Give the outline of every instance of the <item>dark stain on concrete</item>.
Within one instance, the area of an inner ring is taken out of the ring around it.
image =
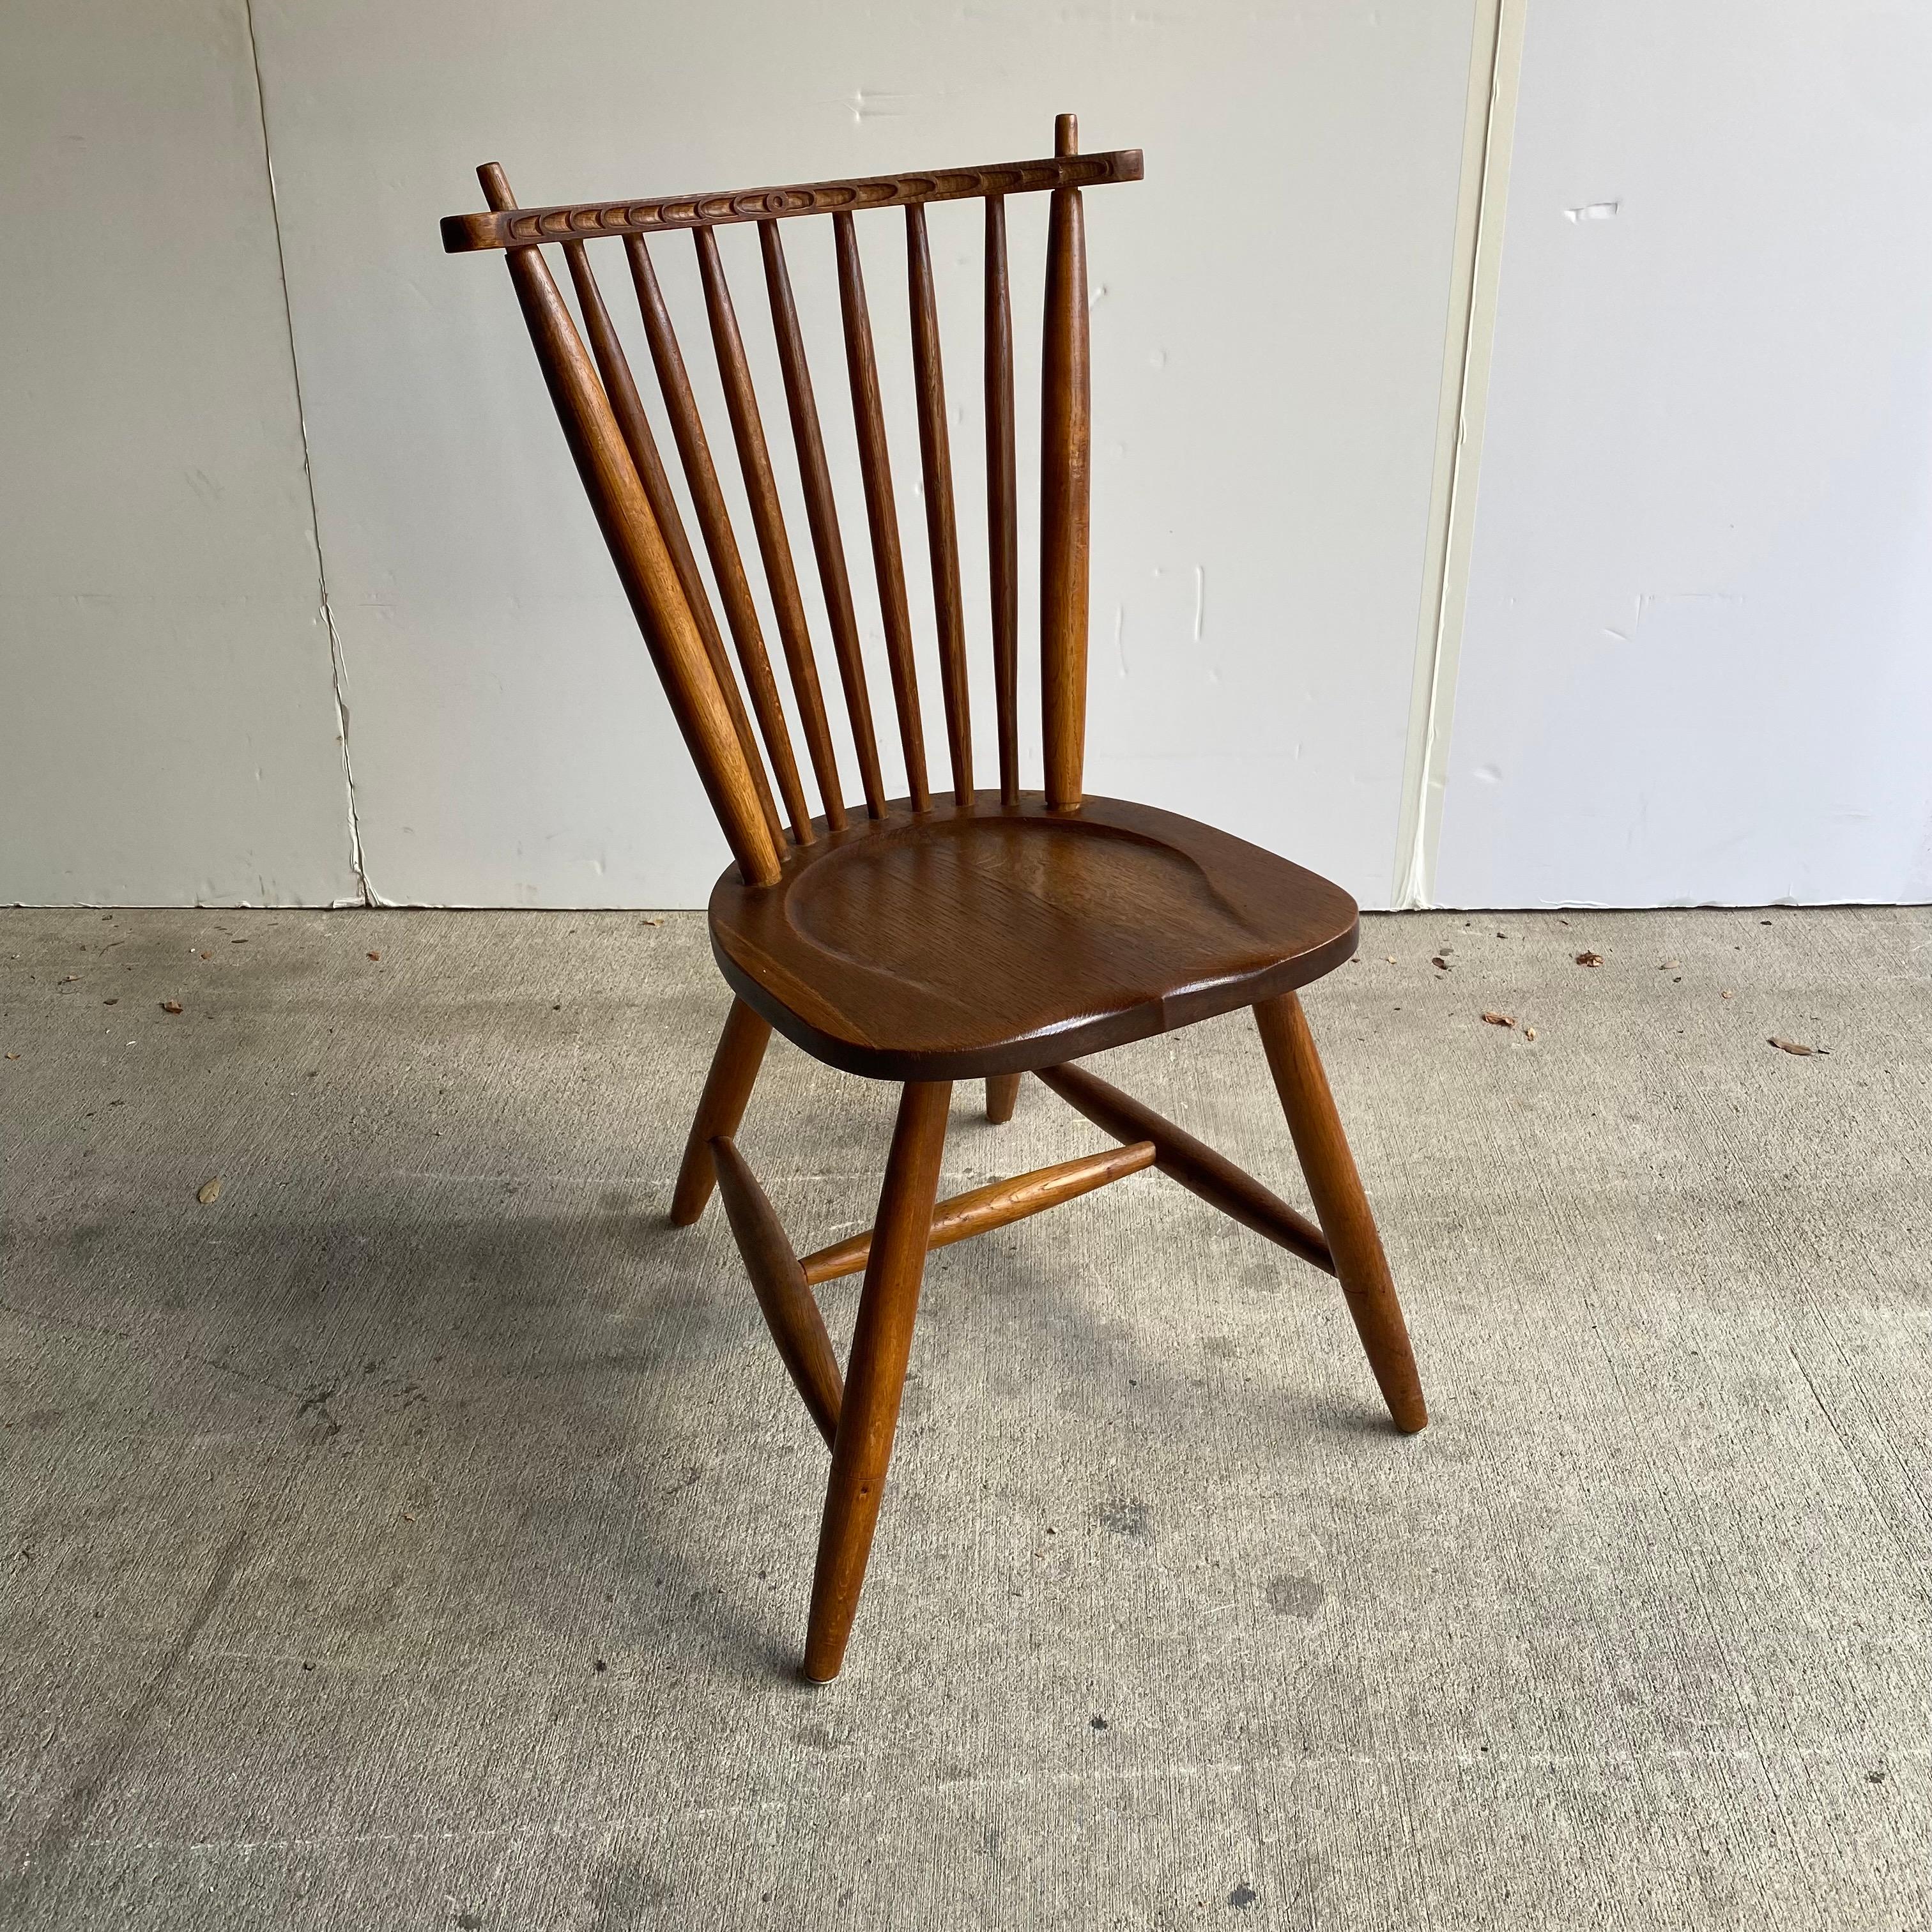
[[[1096,1512],[1096,1517],[1101,1526],[1116,1534],[1138,1539],[1146,1539],[1150,1534],[1150,1506],[1144,1500],[1120,1498],[1101,1506]]]
[[[1306,1620],[1313,1618],[1325,1600],[1326,1588],[1317,1579],[1310,1576],[1285,1574],[1272,1578],[1267,1586],[1267,1599],[1274,1614]]]

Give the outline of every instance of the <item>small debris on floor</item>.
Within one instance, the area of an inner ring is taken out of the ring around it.
[[[1813,1046],[1795,1042],[1778,1036],[1768,1036],[1768,1043],[1785,1053],[1798,1057],[1810,1057],[1821,1051]]]
[[[1438,954],[1432,957],[1430,962],[1432,965],[1438,970],[1445,972],[1451,970],[1448,961]]]
[[[1600,968],[1604,962],[1603,956],[1593,951],[1584,951],[1574,955],[1574,963],[1580,966],[1591,968]]]
[[[118,1004],[118,996],[112,996],[104,998],[102,1003],[105,1005],[110,1006]]]
[[[1523,1037],[1527,1040],[1533,1041],[1538,1037],[1537,1029],[1533,1027],[1526,1027],[1523,1030]]]
[[[160,1010],[167,1014],[178,1016],[184,1011],[182,1004],[178,1000],[164,1000],[159,1003]]]
[[[366,956],[372,962],[380,962],[381,956],[379,951],[370,951]]]
[[[1492,1011],[1484,1011],[1479,1016],[1484,1023],[1501,1028],[1514,1028],[1516,1022],[1514,1016]]]
[[[641,920],[640,923],[644,926],[654,927],[661,926],[664,922],[662,918],[647,918]]]
[[[206,1181],[197,1191],[196,1197],[198,1202],[204,1205],[213,1204],[219,1196],[221,1184],[219,1176],[214,1176]]]
[[[80,976],[74,974],[69,974],[63,976],[58,983],[62,984],[76,983]]]
[[[1720,998],[1726,1000],[1729,1000],[1733,997],[1731,991],[1728,989],[1720,990]]]
[[[1396,956],[1387,956],[1387,963],[1395,964],[1398,962]]]

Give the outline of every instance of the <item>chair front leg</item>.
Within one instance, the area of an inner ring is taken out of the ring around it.
[[[941,1161],[951,1089],[950,1082],[908,1083],[902,1091],[850,1351],[832,1456],[812,1592],[804,1675],[812,1682],[829,1682],[840,1670],[862,1584],[896,1429]]]
[[[986,1082],[986,1113],[988,1121],[995,1124],[1004,1124],[1013,1118],[1023,1076],[1018,1073],[988,1076]]]
[[[676,1179],[669,1218],[673,1226],[685,1226],[697,1222],[708,1203],[717,1178],[711,1143],[714,1137],[735,1137],[755,1082],[771,1034],[771,1026],[742,1000],[735,998],[714,1054]]]
[[[1427,1412],[1405,1322],[1382,1245],[1302,1008],[1293,992],[1256,1005],[1254,1011],[1272,1074],[1346,1300],[1373,1373],[1397,1428],[1407,1434],[1426,1426]]]

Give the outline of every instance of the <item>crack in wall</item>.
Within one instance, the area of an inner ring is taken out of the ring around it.
[[[362,904],[373,906],[381,903],[370,886],[365,866],[354,785],[344,655],[329,591],[298,360],[267,116],[265,89],[254,18],[254,0],[243,0],[243,12],[256,99],[291,373],[302,453],[303,476],[310,517],[320,613],[328,638],[332,692],[342,756],[352,867]]]

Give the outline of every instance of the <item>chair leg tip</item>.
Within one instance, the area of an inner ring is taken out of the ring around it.
[[[824,1675],[815,1674],[814,1667],[808,1663],[800,1663],[796,1674],[800,1682],[815,1688],[836,1681],[842,1666],[836,1664],[831,1666]]]

